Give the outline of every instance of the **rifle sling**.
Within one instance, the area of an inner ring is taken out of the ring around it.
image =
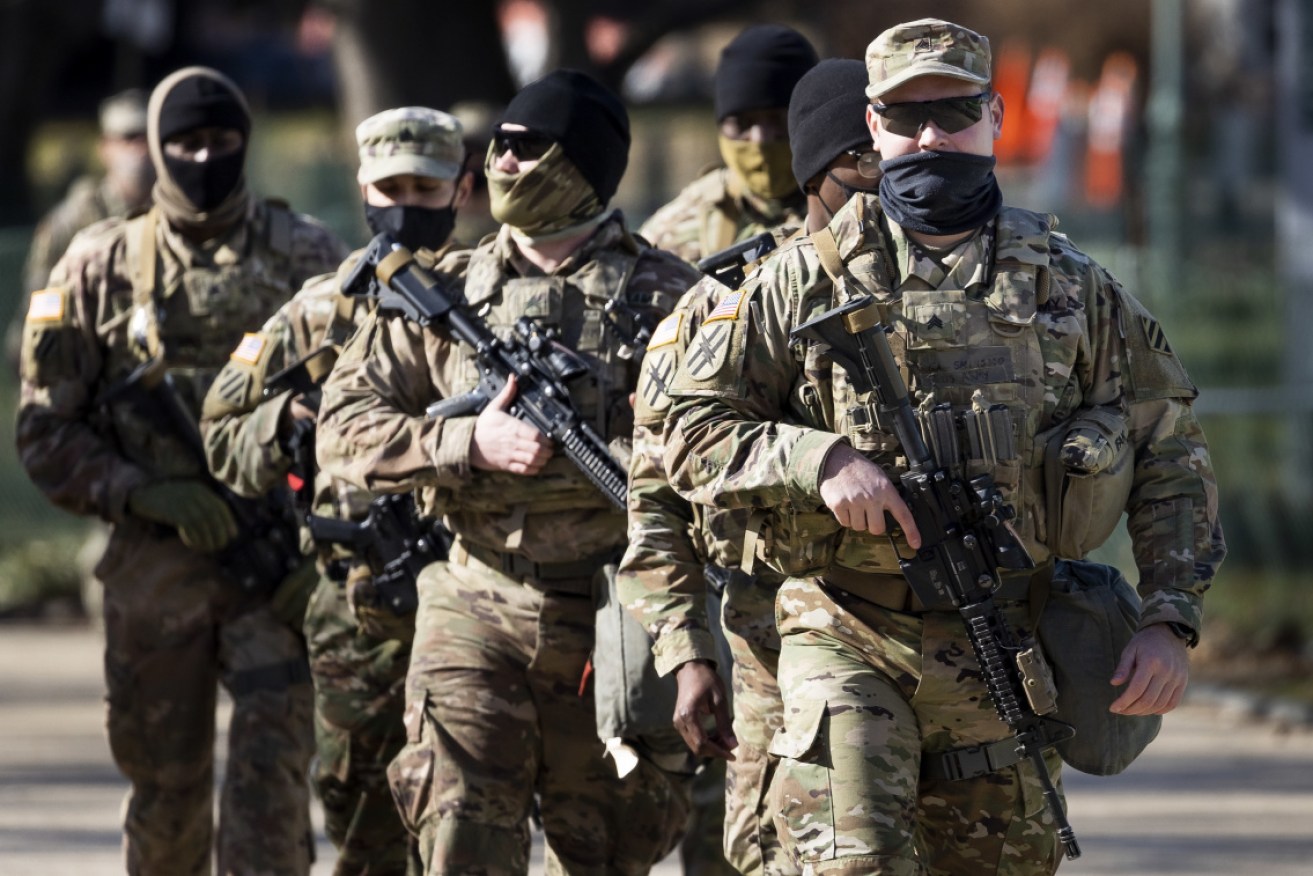
[[[956,608],[950,603],[927,606],[918,600],[902,574],[865,573],[845,566],[833,565],[820,576],[824,582],[855,597],[893,611],[916,613],[931,611],[952,611]],[[1053,564],[1050,562],[1024,574],[1009,574],[1002,576],[1001,586],[993,593],[995,599],[1026,602],[1039,593],[1045,593],[1053,573]]]
[[[927,752],[923,754],[921,766],[921,777],[935,779],[953,781],[972,779],[1013,766],[1023,760],[1017,740],[1011,736],[996,742],[958,748],[940,752]]]

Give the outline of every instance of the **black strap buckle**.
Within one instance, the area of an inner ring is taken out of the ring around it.
[[[1000,741],[927,754],[923,760],[923,773],[929,777],[954,781],[976,778],[1014,765],[1021,760],[1018,741],[1011,737]]]

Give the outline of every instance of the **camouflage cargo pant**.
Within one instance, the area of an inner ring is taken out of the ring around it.
[[[644,874],[677,844],[687,813],[687,791],[646,758],[622,781],[598,739],[594,705],[582,682],[593,645],[595,608],[592,596],[569,594],[522,583],[465,555],[458,541],[451,562],[430,566],[421,577],[415,640],[406,693],[407,744],[389,768],[389,780],[406,824],[418,837],[426,874],[459,873],[469,876],[517,876],[528,872],[529,820],[536,796],[546,839],[556,860],[550,872],[572,874]]]
[[[943,874],[1048,874],[1056,870],[1060,856],[1055,827],[1042,799],[1040,785],[1029,762],[960,782],[921,777],[922,755],[1005,738],[1009,732],[992,707],[960,616],[953,612],[906,613],[890,611],[810,581],[790,580],[780,590],[777,613],[782,642],[779,679],[784,702],[784,727],[770,747],[781,759],[771,801],[782,842],[809,874]],[[1010,624],[1025,623],[1026,604],[1000,603]],[[1046,758],[1056,784],[1060,762],[1051,750]]]
[[[176,537],[159,535],[130,521],[115,528],[96,573],[104,585],[108,737],[115,762],[132,784],[124,806],[126,867],[130,874],[209,874],[215,841],[213,824],[214,758],[217,685],[222,682],[233,700],[226,774],[221,786],[217,849],[218,871],[224,874],[308,874],[312,857],[307,772],[313,749],[313,693],[302,639],[263,606],[243,603],[236,587],[208,557],[185,548]]]
[[[751,876],[784,876],[799,873],[781,847],[766,805],[768,788],[774,773],[775,759],[767,753],[771,738],[783,722],[783,707],[776,677],[781,643],[775,620],[775,597],[781,579],[769,571],[753,578],[738,572],[728,580],[722,617],[733,660],[733,689],[734,731],[739,743],[734,760],[728,764],[726,788],[725,856],[738,872]]]
[[[318,754],[313,780],[325,813],[325,832],[339,853],[334,873],[340,876],[404,876],[413,842],[395,808],[386,773],[389,763],[405,742],[403,721],[405,680],[412,637],[380,638],[360,627],[346,596],[345,585],[322,576],[308,608],[304,627],[315,688],[315,735]]]
[[[683,876],[735,876],[739,872],[726,857],[727,762],[719,759],[707,759],[693,781],[689,819],[679,851]],[[725,594],[718,594],[710,588],[707,597],[707,614],[716,646],[720,674],[728,687],[731,683],[732,652],[722,620]],[[730,573],[718,569],[714,572],[727,590]]]

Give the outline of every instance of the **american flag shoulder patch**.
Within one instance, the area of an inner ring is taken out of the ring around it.
[[[683,312],[674,312],[663,318],[654,330],[647,346],[649,350],[671,344],[678,340],[682,323]]]
[[[263,333],[246,333],[230,356],[232,360],[252,365],[258,364],[266,344],[266,339]]]
[[[732,320],[737,319],[744,295],[743,291],[732,291],[726,295],[708,315],[703,323],[719,320]]]
[[[63,288],[53,287],[32,293],[26,318],[30,322],[54,322],[63,320],[66,310],[66,300],[67,296]]]

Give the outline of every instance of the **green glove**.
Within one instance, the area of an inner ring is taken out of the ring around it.
[[[238,533],[237,525],[227,504],[208,485],[196,480],[165,480],[142,485],[129,494],[128,505],[130,511],[137,516],[175,528],[185,546],[204,552],[215,552],[227,545]]]

